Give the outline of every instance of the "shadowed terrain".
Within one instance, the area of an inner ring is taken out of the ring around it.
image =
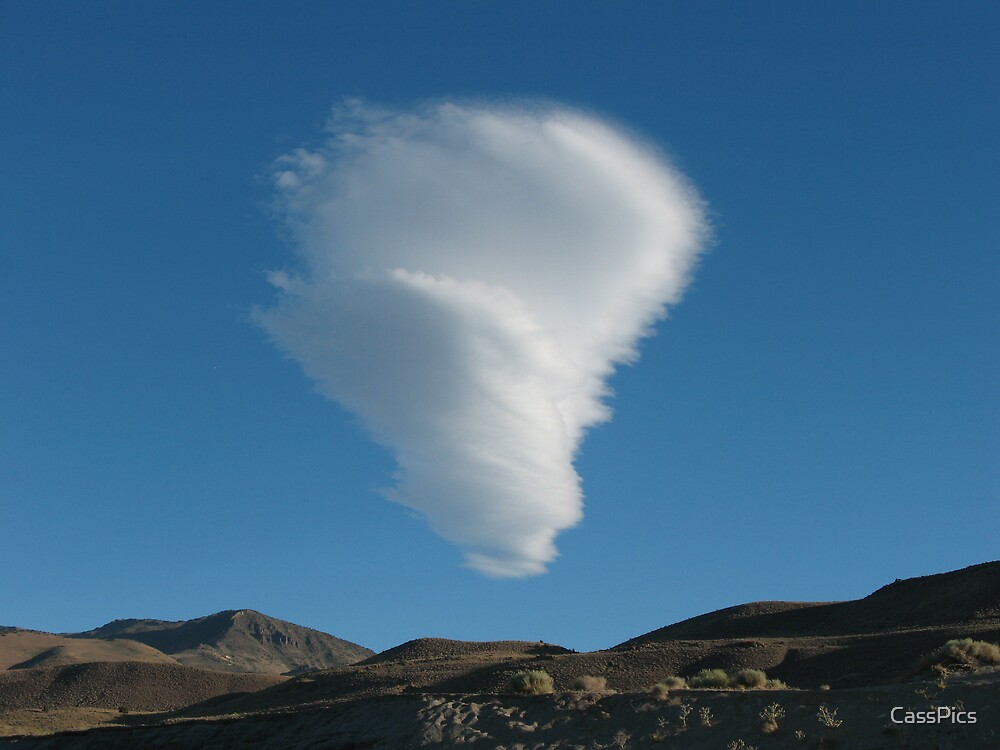
[[[925,750],[986,750],[996,748],[1000,730],[996,717],[1000,704],[1000,682],[996,674],[961,681],[940,690],[910,684],[858,690],[806,691],[679,691],[658,701],[647,694],[600,695],[572,692],[541,696],[481,694],[436,694],[385,696],[366,700],[339,702],[297,711],[228,715],[200,721],[185,721],[178,717],[147,717],[154,725],[123,726],[35,738],[0,740],[0,746],[55,750],[123,750],[127,748],[257,748],[263,750],[360,750],[405,750],[421,748],[474,746],[490,750],[620,750],[624,748],[672,748],[683,750],[766,748],[770,750],[849,748]],[[977,713],[978,723],[920,726],[892,723],[890,716],[894,706],[924,709],[931,705],[961,706]],[[777,729],[764,729],[761,716],[769,711],[778,713]]]
[[[941,627],[961,623],[971,625],[996,623],[1000,618],[1000,563],[990,562],[947,573],[896,581],[859,600],[827,603],[797,602],[759,602],[727,608],[670,625],[626,642],[623,646],[682,639],[713,639],[759,637],[837,636]]]
[[[991,562],[948,573],[893,582],[861,600],[846,602],[761,602],[731,607],[661,628],[603,651],[580,653],[553,644],[519,641],[467,642],[433,638],[418,638],[348,665],[326,668],[267,684],[247,684],[227,690],[216,682],[184,699],[156,694],[136,709],[159,713],[122,717],[67,715],[65,726],[93,726],[100,723],[150,725],[18,743],[25,747],[201,747],[210,742],[222,747],[394,748],[459,745],[479,740],[489,748],[616,748],[660,745],[683,748],[720,747],[744,738],[746,747],[829,747],[1000,748],[1000,675],[993,666],[949,665],[949,672],[928,672],[925,657],[949,640],[962,637],[1000,642],[1000,563]],[[178,655],[202,652],[194,642],[225,643],[234,663],[254,664],[252,656],[243,657],[228,622],[239,623],[241,614],[229,612],[193,622],[196,626],[145,621],[118,621],[91,633],[136,638]],[[761,669],[792,687],[786,690],[675,690],[657,700],[649,688],[668,675],[689,676],[704,669]],[[893,705],[917,708],[957,704],[980,712],[977,724],[913,728],[894,724],[886,718]],[[27,715],[35,693],[16,687],[24,697],[8,704],[6,733],[51,732],[57,722]],[[511,696],[511,677],[523,670],[543,670],[554,679],[555,696]],[[575,681],[584,676],[604,677],[614,695],[574,692]],[[761,713],[773,702],[788,713],[779,730],[761,732]],[[41,681],[57,679],[42,670],[23,669],[0,674]],[[258,645],[272,632],[251,625],[241,628]],[[166,671],[184,668],[165,664],[145,664],[141,669]],[[822,710],[841,712],[824,725]],[[194,631],[200,634],[190,641],[181,636]],[[4,692],[0,681],[0,720]]]

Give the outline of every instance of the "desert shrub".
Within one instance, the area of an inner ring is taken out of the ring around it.
[[[785,716],[785,711],[781,705],[776,702],[767,706],[761,711],[760,716],[763,720],[776,722]]]
[[[779,679],[771,678],[766,681],[763,687],[769,690],[782,690],[789,689],[787,684]]]
[[[940,690],[944,690],[947,686],[948,679],[951,675],[949,669],[945,666],[941,664],[934,664],[931,668],[931,670],[934,674],[936,678],[936,683]]]
[[[729,679],[725,671],[720,669],[703,669],[695,675],[687,680],[688,685],[693,688],[710,689],[723,689],[729,687]]]
[[[714,719],[710,707],[706,706],[702,706],[699,710],[699,720],[702,726],[707,727],[713,726]]]
[[[688,688],[688,683],[684,678],[677,676],[671,675],[666,677],[660,682],[654,685],[650,690],[652,697],[661,700],[667,698],[671,690],[683,690]]]
[[[785,716],[785,710],[779,704],[775,702],[764,708],[759,715],[762,720],[761,731],[766,735],[773,735],[778,731],[779,727],[778,720]]]
[[[693,709],[692,705],[682,702],[679,707],[678,719],[683,730],[687,729],[688,716],[692,713]]]
[[[513,675],[509,684],[511,691],[516,693],[541,695],[553,692],[554,686],[552,677],[544,671],[540,670],[532,670],[528,671],[522,671]]]
[[[730,681],[733,686],[744,689],[762,689],[766,686],[768,679],[764,671],[757,669],[742,669],[733,674]]]
[[[584,675],[576,678],[573,682],[572,689],[574,690],[597,693],[607,692],[607,681],[606,677]]]
[[[817,716],[819,723],[828,728],[834,729],[839,727],[842,725],[843,721],[837,718],[838,709],[833,709],[832,711],[825,705],[821,705],[818,711]]]
[[[658,700],[663,700],[669,697],[669,689],[665,683],[661,682],[652,686],[650,693],[651,697]]]
[[[1000,645],[982,641],[976,641],[970,638],[950,640],[923,660],[921,668],[925,669],[937,665],[950,666],[955,665],[970,668],[974,668],[984,665],[1000,664]]]

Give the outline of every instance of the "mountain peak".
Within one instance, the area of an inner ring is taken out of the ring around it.
[[[252,609],[224,610],[193,620],[169,621],[150,619],[118,619],[93,630],[72,635],[77,638],[123,638],[138,641],[170,655],[183,665],[230,672],[253,672],[274,674],[297,673],[353,663],[372,655],[374,651],[323,632],[274,618]]]

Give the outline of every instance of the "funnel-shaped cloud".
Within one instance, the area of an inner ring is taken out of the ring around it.
[[[325,143],[311,150],[301,149],[279,160],[275,180],[301,263],[296,271],[271,274],[281,299],[257,318],[279,347],[298,362],[323,393],[357,414],[376,440],[396,451],[399,484],[386,494],[420,513],[438,534],[464,548],[468,565],[489,575],[516,577],[541,573],[556,554],[554,536],[582,519],[582,491],[572,461],[587,428],[609,418],[607,379],[616,365],[636,358],[636,343],[680,296],[705,233],[700,201],[688,183],[650,146],[594,117],[559,107],[438,104],[408,112],[384,112],[353,101],[333,116]]]

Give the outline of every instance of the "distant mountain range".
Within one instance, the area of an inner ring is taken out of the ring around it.
[[[176,664],[208,670],[226,672],[289,675],[350,664],[374,655],[372,650],[317,630],[304,627],[250,610],[229,610],[193,620],[165,621],[150,619],[117,620],[90,631],[60,635],[7,627],[0,629],[0,669],[21,669],[55,667],[78,663],[131,661]]]

